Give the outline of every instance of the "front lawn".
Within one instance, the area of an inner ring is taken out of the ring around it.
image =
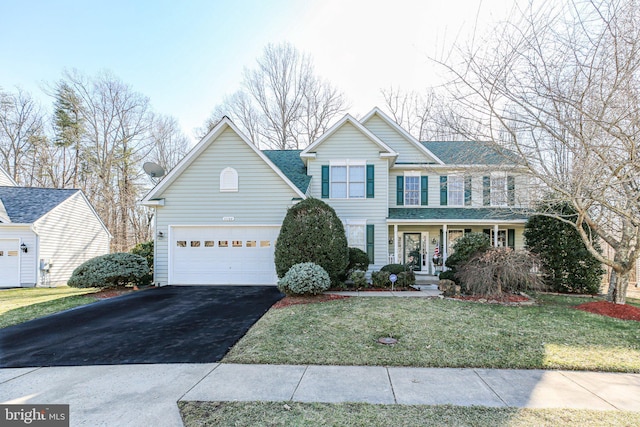
[[[625,426],[640,425],[640,413],[620,411],[598,411],[567,409],[541,409],[462,407],[449,405],[437,406],[377,405],[361,403],[344,403],[340,404],[285,402],[180,402],[179,406],[185,427],[210,425],[231,426],[360,426],[364,427],[411,426],[505,426],[514,427],[569,426],[581,427],[592,426]]]
[[[572,307],[592,299],[540,295],[539,305],[515,307],[438,299],[359,297],[315,304],[298,305],[270,310],[227,355],[223,363],[375,365],[427,367],[463,367],[588,370],[631,372],[640,372],[640,326],[639,322],[614,319],[577,310]],[[398,338],[398,344],[391,346],[375,343],[380,336]]]
[[[82,289],[65,286],[51,288],[26,288],[8,289],[0,290],[0,328],[6,327],[75,307],[93,302],[98,299],[87,294],[95,293],[99,289],[93,288],[86,288]]]

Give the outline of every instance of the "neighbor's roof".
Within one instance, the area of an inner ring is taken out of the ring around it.
[[[67,199],[79,191],[78,189],[62,189],[19,187],[0,186],[0,199],[11,222],[14,223],[33,223]]]
[[[466,141],[429,141],[420,143],[429,150],[446,164],[455,165],[493,165],[514,163],[515,158],[515,154],[511,151],[498,147],[497,145],[486,142]]]
[[[311,177],[307,175],[307,170],[300,156],[301,150],[263,150],[262,152],[277,166],[302,193],[306,193],[311,180]]]
[[[513,208],[498,208],[492,207],[474,208],[466,207],[454,208],[450,207],[444,208],[390,208],[388,218],[392,220],[471,220],[506,221],[525,221],[528,217],[524,211],[525,210]]]

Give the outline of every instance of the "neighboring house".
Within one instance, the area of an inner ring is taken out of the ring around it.
[[[0,186],[17,186],[17,184],[13,178],[4,169],[0,168]]]
[[[417,270],[434,274],[433,254],[437,251],[446,259],[454,241],[468,232],[486,232],[496,246],[524,247],[522,235],[526,216],[517,209],[526,199],[526,176],[489,145],[475,142],[419,142],[376,108],[359,121],[348,114],[304,150],[259,150],[244,137],[235,125],[226,117],[188,153],[186,157],[143,199],[142,204],[155,208],[155,282],[159,284],[275,284],[274,245],[287,209],[305,197],[317,197],[332,206],[344,223],[349,245],[367,251],[375,270],[391,262],[412,263]]]
[[[25,287],[65,285],[75,268],[85,261],[96,256],[108,253],[111,235],[81,190],[67,189],[33,188],[13,186],[0,186],[0,273],[0,288],[21,286]]]

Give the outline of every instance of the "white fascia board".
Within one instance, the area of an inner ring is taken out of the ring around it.
[[[436,160],[439,164],[444,165],[444,162],[440,159],[433,153],[423,145],[414,137],[389,117],[381,110],[377,107],[375,107],[362,118],[360,122],[364,125],[369,119],[375,115],[379,117],[390,126],[395,129],[399,133],[409,142],[415,146],[421,151]]]
[[[137,203],[138,205],[150,207],[164,206],[165,204],[165,199],[163,198],[161,199],[155,199],[147,201],[141,201]]]
[[[245,143],[281,178],[293,189],[296,194],[303,198],[307,198],[282,172],[278,167],[272,162],[253,144],[249,141],[246,137],[233,123],[229,118],[225,116],[214,129],[213,129],[172,169],[170,173],[166,176],[142,199],[141,204],[145,205],[154,199],[166,189],[180,174],[184,172],[191,163],[215,141],[227,128],[231,128],[241,139]]]
[[[396,157],[398,154],[386,144],[365,127],[358,121],[347,113],[343,118],[336,123],[319,138],[303,150],[300,155],[304,158],[310,153],[314,151],[317,147],[330,137],[347,122],[351,124],[373,142],[381,148],[392,157]]]
[[[510,220],[502,220],[460,219],[441,220],[441,219],[436,220],[428,219],[423,220],[417,219],[386,219],[387,224],[399,224],[407,225],[405,224],[428,225],[441,225],[445,224],[449,225],[482,224],[486,225],[505,224],[512,224],[516,225],[521,224],[525,224],[527,220],[522,219]]]

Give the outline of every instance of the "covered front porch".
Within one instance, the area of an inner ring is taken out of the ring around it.
[[[505,210],[489,209],[421,208],[391,209],[388,222],[389,263],[409,264],[416,272],[435,276],[445,269],[445,261],[452,252],[452,247],[456,240],[468,233],[483,232],[489,236],[494,247],[511,247],[518,250],[524,247],[523,231],[526,217],[512,212],[507,216]]]

